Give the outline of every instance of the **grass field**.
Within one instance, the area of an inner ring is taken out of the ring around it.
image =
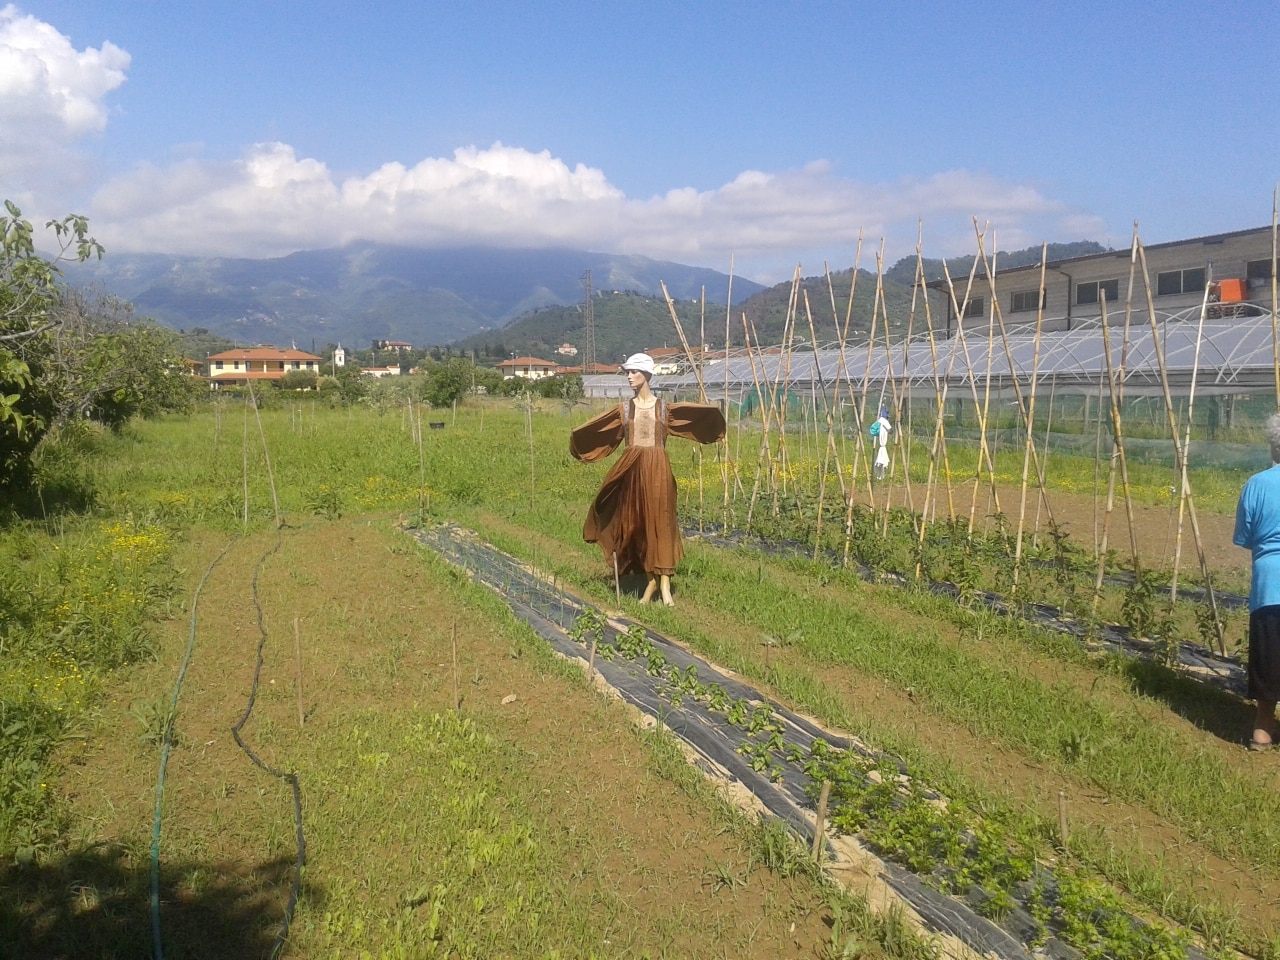
[[[595,547],[580,541],[581,517],[608,465],[582,466],[567,455],[567,433],[585,409],[473,400],[424,431],[417,411],[277,406],[258,417],[241,405],[209,406],[190,418],[140,423],[69,462],[61,482],[91,492],[92,510],[11,524],[3,533],[0,601],[5,605],[0,836],[0,941],[13,956],[151,956],[155,914],[167,957],[242,957],[272,950],[289,904],[297,848],[288,783],[251,763],[229,734],[249,702],[260,643],[263,663],[243,738],[265,765],[298,777],[308,857],[284,950],[295,957],[404,956],[720,957],[841,956],[852,938],[870,955],[925,956],[933,947],[818,877],[795,850],[724,802],[662,737],[640,731],[510,617],[498,601],[396,532],[395,522],[451,518],[601,604],[612,605],[613,584]],[[873,584],[823,563],[713,547],[691,539],[677,579],[675,608],[623,607],[790,705],[903,758],[914,777],[950,796],[958,815],[1171,930],[1184,931],[1212,953],[1280,957],[1280,904],[1264,894],[1280,877],[1276,757],[1243,751],[1250,707],[1158,665],[1084,654],[1075,643],[922,591]],[[676,441],[671,449],[687,519],[723,520],[720,465]],[[1091,500],[1066,481],[1094,475],[1092,463],[1064,464],[1055,505],[1081,547],[1071,575],[1091,584]],[[1221,583],[1246,583],[1247,557],[1228,549],[1230,496],[1207,495],[1201,518]],[[937,552],[933,565],[1000,583],[999,532],[992,527],[984,553]],[[1169,508],[1154,477],[1137,519],[1153,567],[1166,544]],[[776,534],[802,533],[813,519],[805,500],[762,511]],[[1086,608],[1087,592],[1047,573],[1019,589]],[[1126,598],[1112,588],[1101,613],[1117,619]],[[1058,836],[1059,795],[1066,799],[1071,836]],[[893,568],[914,557],[885,548],[878,559]],[[452,709],[455,643],[463,706]],[[1202,484],[1228,490],[1235,476]]]

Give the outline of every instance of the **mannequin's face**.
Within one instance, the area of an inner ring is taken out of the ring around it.
[[[626,375],[629,386],[634,390],[639,390],[647,381],[647,377],[643,372],[636,370],[627,370]]]

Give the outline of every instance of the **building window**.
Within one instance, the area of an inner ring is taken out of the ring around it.
[[[240,361],[236,360],[238,361],[233,361],[233,369],[237,371],[240,369]]]
[[[1157,295],[1172,295],[1203,292],[1206,284],[1206,269],[1202,267],[1189,269],[1162,272],[1157,275]]]
[[[300,369],[300,362],[298,361],[294,361],[293,364],[293,368],[296,369]]]
[[[1269,286],[1272,276],[1272,259],[1249,261],[1246,265],[1246,283],[1249,288],[1256,288]]]
[[[1011,293],[1011,312],[1020,312],[1033,311],[1045,305],[1047,298],[1043,291],[1026,291]]]
[[[1118,289],[1119,283],[1118,278],[1076,284],[1076,302],[1081,305],[1098,303],[1100,295],[1105,298],[1107,302],[1114,302],[1118,300]]]
[[[965,302],[962,315],[965,318],[981,318],[985,313],[985,298],[980,297],[971,298]]]
[[[223,370],[224,366],[224,362],[220,360],[215,362],[215,366],[217,370]]]

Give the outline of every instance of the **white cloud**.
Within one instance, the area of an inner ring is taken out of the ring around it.
[[[862,265],[871,267],[883,236],[889,262],[914,250],[918,221],[923,222],[927,256],[973,251],[973,215],[996,225],[1000,247],[1010,249],[1043,240],[1106,236],[1105,223],[1051,199],[1037,186],[961,169],[879,183],[842,177],[827,160],[784,171],[746,170],[715,190],[680,188],[649,198],[629,198],[598,169],[512,146],[460,147],[449,157],[426,158],[412,166],[390,162],[367,174],[339,179],[320,158],[300,157],[284,142],[252,145],[234,162],[203,160],[198,145],[176,145],[168,164],[144,163],[97,186],[90,210],[94,233],[112,250],[256,257],[366,240],[397,244],[539,246],[560,245],[636,254],[726,268],[732,254],[742,275],[769,280],[789,276],[797,260],[815,272],[827,258],[836,268],[850,264],[860,231],[866,237]],[[93,188],[93,176],[80,144],[108,130],[108,96],[125,82],[131,56],[110,42],[81,51],[53,27],[9,5],[0,8],[0,189],[33,216],[61,214],[65,198]]]
[[[252,146],[239,161],[219,164],[190,158],[163,169],[146,164],[100,188],[93,205],[95,231],[112,249],[237,256],[267,256],[361,240],[420,245],[490,244],[508,246],[568,245],[726,267],[730,254],[774,278],[789,274],[796,256],[820,252],[847,265],[861,229],[873,252],[881,235],[891,237],[891,259],[914,248],[917,219],[946,225],[933,239],[950,245],[935,254],[973,248],[971,218],[974,214],[999,222],[1001,247],[1036,242],[1057,224],[1080,225],[1080,217],[1033,187],[963,170],[875,185],[841,178],[823,161],[780,174],[748,170],[718,189],[700,192],[686,187],[644,200],[628,199],[600,170],[498,143],[486,149],[458,148],[451,158],[428,158],[411,167],[391,162],[366,175],[338,181],[321,160],[300,157],[285,143]]]
[[[125,81],[130,62],[129,54],[107,41],[99,48],[75,49],[69,38],[35,17],[22,14],[14,5],[0,7],[0,180],[11,193],[39,184],[83,175],[74,147],[84,137],[103,132],[109,119],[105,98]]]

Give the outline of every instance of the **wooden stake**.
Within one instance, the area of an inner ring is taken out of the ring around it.
[[[451,638],[452,662],[453,696],[455,713],[460,712],[460,698],[458,676],[458,663],[456,638],[457,630],[457,621],[455,617],[452,624]]]
[[[1065,791],[1059,789],[1058,794],[1058,813],[1060,837],[1062,848],[1066,850],[1069,840],[1069,834],[1067,812],[1067,803]]]
[[[1273,347],[1273,364],[1276,389],[1276,407],[1280,411],[1280,326],[1278,326],[1278,302],[1280,302],[1277,272],[1280,259],[1280,185],[1273,190],[1272,249],[1271,268],[1270,272],[1272,304],[1271,316]]]
[[[303,683],[302,658],[299,623],[299,618],[295,617],[293,621],[293,628],[295,640],[296,666],[296,684],[299,727],[304,728],[305,718]]]
[[[817,808],[812,853],[814,861],[820,861],[823,849],[825,822],[832,783],[828,780],[824,780],[822,785]]]
[[[1043,243],[1042,251],[1035,330],[1027,428],[1025,432],[1024,459],[1021,479],[1020,500],[1013,579],[1013,591],[1017,590],[1021,565],[1023,537],[1026,515],[1026,501],[1031,452],[1034,446],[1034,415],[1045,296],[1045,277],[1047,266],[1047,243]]]
[[[621,604],[620,595],[620,576],[616,551],[612,551],[612,556],[615,587],[615,597],[617,606],[620,608]]]

